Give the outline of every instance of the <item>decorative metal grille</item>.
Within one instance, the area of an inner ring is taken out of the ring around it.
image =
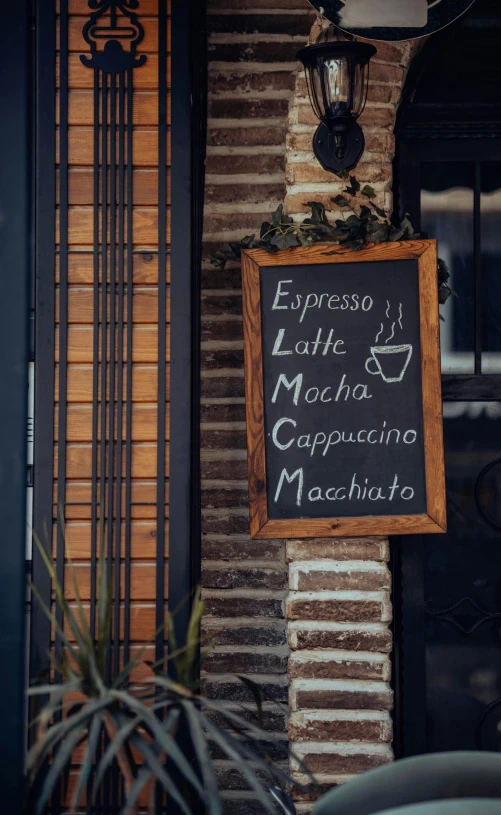
[[[64,525],[58,522],[53,544],[50,537],[56,516],[90,519],[89,608],[91,627],[95,629],[97,593],[96,581],[100,534],[104,534],[109,574],[114,583],[113,636],[108,649],[107,675],[118,672],[123,661],[129,660],[133,638],[131,634],[131,581],[134,513],[140,508],[155,520],[155,604],[151,635],[156,629],[155,660],[165,658],[166,521],[167,351],[167,155],[168,133],[167,110],[167,0],[157,0],[158,47],[150,41],[149,49],[158,55],[157,97],[158,111],[157,178],[158,235],[155,245],[146,247],[134,239],[135,175],[135,71],[149,62],[154,71],[154,58],[140,51],[145,35],[138,0],[90,0],[69,4],[70,0],[60,0],[58,19],[55,0],[49,11],[41,2],[38,10],[37,109],[36,317],[34,499],[34,527],[53,549],[59,580],[64,583],[65,561]],[[158,261],[156,328],[156,447],[147,490],[135,482],[134,379],[135,333],[134,324],[135,278],[138,261],[150,262],[158,251]],[[90,476],[82,463],[81,482],[68,480],[71,431],[68,394],[75,383],[74,347],[71,340],[72,278],[81,263],[92,270],[89,303],[92,340],[89,389],[91,393]],[[73,179],[71,169],[75,147],[71,142],[72,96],[76,72],[92,71],[92,132],[84,149],[92,149],[92,245],[80,247],[71,236],[78,214],[72,213]],[[35,602],[31,616],[31,678],[39,677],[48,670],[47,652],[51,646],[51,626]],[[51,601],[51,585],[40,557],[33,552],[33,580],[48,606]],[[119,787],[115,776],[102,812],[118,812]],[[77,54],[77,36],[88,46],[87,52]],[[56,96],[56,52],[59,56],[59,90]],[[79,30],[74,27],[85,8],[87,18]],[[61,812],[62,800],[54,800],[52,812]],[[59,204],[56,208],[56,164],[58,171]],[[56,654],[62,646],[55,640]],[[59,624],[65,624],[58,609]]]

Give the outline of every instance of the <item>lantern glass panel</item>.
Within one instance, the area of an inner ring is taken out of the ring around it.
[[[353,89],[352,114],[357,118],[362,112],[365,105],[367,89],[368,69],[368,63],[362,64],[358,63],[354,65],[353,72]]]
[[[321,100],[324,111],[324,115],[331,116],[342,115],[349,111],[350,103],[351,89],[349,63],[345,56],[336,58],[331,57],[322,61],[322,66],[321,71],[316,74],[316,92],[319,103]]]
[[[323,97],[318,79],[317,69],[315,65],[308,65],[306,68],[306,77],[309,96],[314,112],[318,119],[322,119],[325,118],[325,113],[323,101]]]

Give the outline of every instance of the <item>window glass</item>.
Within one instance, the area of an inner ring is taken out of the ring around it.
[[[441,307],[441,338],[442,370],[444,374],[474,373],[474,298],[473,243],[474,175],[474,165],[470,163],[427,163],[422,165],[421,204],[421,229],[428,237],[437,239],[439,256],[447,262],[451,275],[450,285],[457,293],[457,297],[450,297],[447,303]]]
[[[501,162],[482,163],[481,172],[481,270],[482,304],[482,373],[501,373]]]
[[[501,465],[499,441],[501,426],[501,402],[455,402],[444,404],[444,430],[448,508],[448,535],[426,537],[423,541],[426,677],[426,748],[428,752],[454,750],[474,750],[479,747],[493,751],[501,751],[501,503]]]

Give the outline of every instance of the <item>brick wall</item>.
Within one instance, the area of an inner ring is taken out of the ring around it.
[[[269,702],[265,704],[265,726],[286,740],[288,691],[285,604],[287,589],[287,571],[284,541],[249,541],[240,268],[230,262],[223,274],[204,262],[203,274],[202,357],[202,409],[203,583],[206,608],[204,635],[216,645],[203,664],[205,691],[231,702],[252,701],[241,684],[224,677],[225,672],[245,673],[261,685],[264,697],[281,702],[281,707]],[[254,232],[285,197],[285,152],[289,109],[294,97],[296,70],[295,52],[304,45],[315,16],[305,0],[209,0],[209,115],[204,237],[205,254],[227,241]],[[218,761],[227,812],[242,815],[259,811],[252,794],[242,789],[242,781],[225,761]]]
[[[253,541],[249,540],[246,458],[240,268],[231,262],[222,273],[204,261],[202,303],[202,407],[203,584],[206,607],[203,636],[216,644],[202,665],[205,691],[232,704],[251,700],[242,685],[224,674],[245,673],[259,683],[270,702],[265,705],[266,727],[287,739],[287,728],[295,750],[306,759],[326,787],[391,759],[390,620],[388,542],[380,539],[329,541]],[[307,200],[327,200],[342,188],[337,179],[322,170],[311,153],[311,140],[316,123],[294,55],[307,41],[315,16],[306,0],[209,0],[209,115],[204,237],[204,254],[257,229],[283,199],[290,214],[297,215]],[[393,126],[405,72],[412,55],[411,44],[378,44],[378,53],[373,61],[369,100],[362,122],[368,147],[356,174],[362,182],[371,183],[378,195],[377,203],[391,209],[392,160],[394,151]],[[260,811],[227,762],[218,761],[228,812],[243,815]],[[290,704],[290,720],[285,705],[278,708],[271,700]],[[299,796],[298,810],[311,806]]]

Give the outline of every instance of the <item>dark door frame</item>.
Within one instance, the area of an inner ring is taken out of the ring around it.
[[[200,582],[201,558],[200,457],[200,312],[203,212],[205,172],[207,52],[206,45],[206,0],[187,0],[172,3],[172,103],[171,146],[171,356],[170,371],[171,391],[169,561],[169,607],[174,616],[173,620],[178,645],[184,643],[191,609],[191,599]]]
[[[25,569],[26,517],[25,512],[27,477],[26,466],[29,326],[29,291],[31,252],[31,168],[30,149],[31,129],[30,90],[31,17],[29,0],[19,0],[3,12],[0,30],[0,51],[2,63],[0,74],[0,103],[3,124],[0,129],[0,268],[2,272],[2,296],[0,300],[0,376],[1,386],[0,413],[0,514],[2,529],[0,564],[0,691],[0,784],[3,812],[7,815],[17,815],[22,809],[25,733],[24,722],[25,684],[25,614],[26,584]]]

